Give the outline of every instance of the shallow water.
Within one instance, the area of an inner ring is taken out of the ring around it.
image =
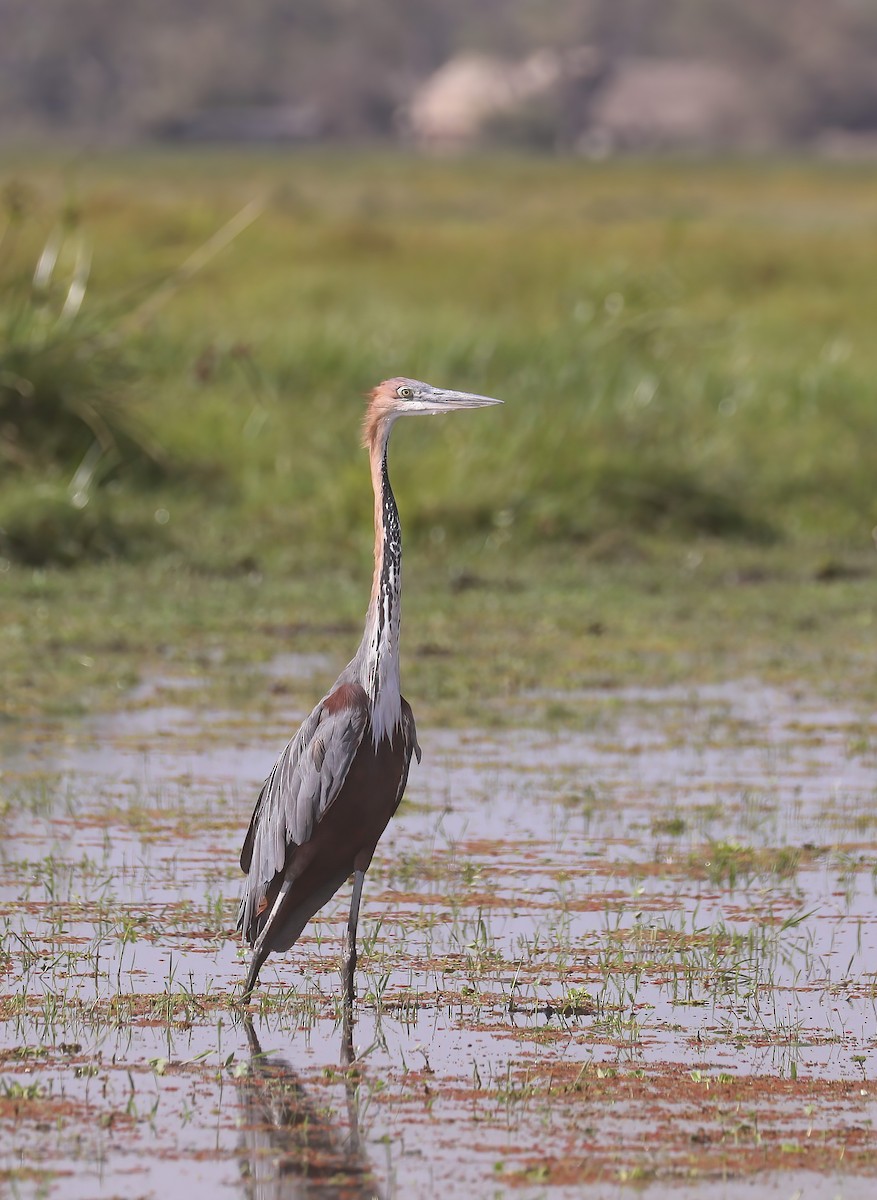
[[[872,716],[744,682],[702,689],[624,690],[522,698],[521,713],[546,704],[557,720],[551,730],[420,732],[425,757],[367,875],[362,922],[355,1069],[340,1069],[339,957],[347,894],[326,907],[290,954],[268,959],[252,1016],[264,1055],[255,1055],[239,1010],[230,1005],[245,968],[233,928],[240,877],[236,856],[258,787],[301,714],[278,707],[268,718],[191,709],[185,690],[166,680],[137,694],[129,710],[87,725],[43,726],[4,749],[1,802],[6,808],[2,868],[4,998],[0,1002],[0,1170],[18,1194],[61,1197],[189,1195],[414,1197],[468,1192],[480,1196],[617,1196],[634,1184],[661,1194],[726,1196],[869,1195],[877,1163],[875,1056],[877,1048],[877,727]],[[291,665],[319,674],[320,661]]]

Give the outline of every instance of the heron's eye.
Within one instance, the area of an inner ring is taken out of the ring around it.
[[[397,396],[400,398],[406,399],[411,397],[413,393],[411,387],[404,386],[397,389]]]

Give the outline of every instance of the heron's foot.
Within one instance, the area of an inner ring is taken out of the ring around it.
[[[354,1020],[352,1005],[345,999],[342,1015],[342,1025],[341,1056],[340,1061],[342,1066],[350,1068],[355,1060],[355,1053],[353,1039]]]
[[[262,1051],[261,1046],[250,1014],[246,1012],[243,1022],[245,1031],[252,1056],[262,1056]]]
[[[351,970],[349,975],[345,972],[343,987],[343,1001],[345,1009],[352,1014],[356,999],[356,990],[354,974]]]

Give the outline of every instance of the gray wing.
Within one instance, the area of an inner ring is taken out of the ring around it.
[[[355,703],[338,707],[331,705],[331,693],[318,704],[280,755],[258,797],[240,857],[241,869],[248,874],[237,924],[250,941],[256,907],[276,875],[284,870],[290,850],[307,842],[315,826],[332,803],[341,789],[368,725],[367,703]]]
[[[397,810],[402,799],[407,783],[410,764],[412,756],[416,757],[416,762],[420,764],[422,756],[421,748],[418,742],[415,722],[412,709],[403,696],[401,701],[402,721],[401,725],[404,751],[404,766],[397,792],[393,812]]]

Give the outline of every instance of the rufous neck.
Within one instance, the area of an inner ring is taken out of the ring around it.
[[[360,655],[363,687],[371,699],[373,731],[376,743],[383,735],[391,736],[401,719],[400,674],[401,578],[401,529],[398,510],[389,480],[387,458],[390,422],[385,427],[379,426],[369,446],[372,480],[374,492],[375,562],[372,590]]]

